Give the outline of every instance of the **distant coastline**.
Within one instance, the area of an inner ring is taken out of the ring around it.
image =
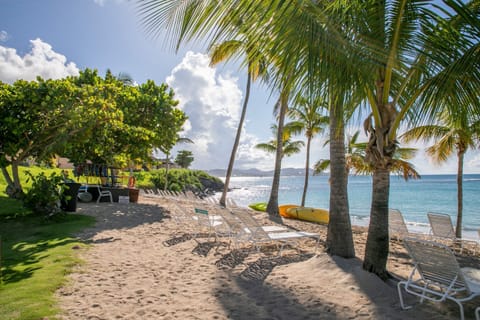
[[[233,170],[232,176],[237,177],[272,177],[274,173],[274,170],[267,170],[265,171],[257,169],[252,168],[250,169],[237,169]],[[301,168],[282,168],[281,176],[304,176],[305,169]],[[226,169],[211,169],[209,170],[202,170],[209,174],[223,179],[226,175]],[[442,173],[436,174],[430,173],[432,174],[421,174],[421,176],[456,176],[456,173]],[[478,175],[479,173],[465,173],[464,176]],[[329,176],[329,172],[324,173],[318,175],[320,176]],[[313,171],[314,170],[310,169],[310,176],[313,175]]]
[[[266,171],[261,170],[252,168],[253,169],[237,169],[233,170],[232,176],[241,177],[272,177],[274,173],[274,170],[270,170]],[[282,168],[281,173],[282,176],[304,176],[306,170],[302,168]],[[226,177],[226,169],[212,169],[210,170],[204,170],[209,174],[213,176],[220,177]],[[313,170],[310,170],[310,175],[313,175]],[[323,175],[328,175],[326,174],[320,174]]]

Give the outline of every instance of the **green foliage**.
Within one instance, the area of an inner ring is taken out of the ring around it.
[[[42,215],[49,218],[59,214],[62,212],[60,205],[62,198],[66,198],[70,196],[64,196],[64,189],[69,187],[64,184],[64,180],[62,176],[55,173],[56,172],[51,173],[49,177],[42,172],[36,176],[32,175],[28,170],[26,173],[32,181],[32,185],[29,191],[24,195],[23,202],[26,208],[31,209],[36,214]]]
[[[31,216],[12,219],[7,219],[0,217],[0,234],[2,238],[2,262],[0,272],[3,280],[0,286],[0,318],[13,320],[28,319],[53,319],[60,311],[56,305],[55,291],[66,282],[65,275],[69,273],[72,267],[80,262],[76,256],[77,248],[84,248],[85,244],[79,242],[73,234],[94,223],[94,218],[76,214],[63,216],[52,223],[52,221],[47,222],[40,216]],[[13,201],[13,199],[0,198],[0,210],[4,209],[5,201]]]
[[[204,179],[210,181],[219,185],[223,185],[223,183],[219,178],[211,176],[205,172],[200,170],[176,169],[169,169],[168,172],[168,185],[167,189],[171,191],[199,190],[204,190],[205,186],[203,185],[201,180]],[[154,187],[158,188],[163,190],[165,185],[165,169],[161,169],[153,172],[150,178],[150,180]]]
[[[0,167],[12,166],[12,177],[7,180],[11,191],[9,195],[13,196],[22,193],[22,185],[17,176],[18,165],[31,156],[37,161],[48,160],[55,154],[67,157],[74,163],[83,163],[87,161],[119,167],[125,167],[133,159],[149,159],[154,148],[171,149],[178,139],[178,134],[187,117],[180,109],[174,108],[178,103],[174,98],[174,92],[164,84],[157,86],[151,79],[141,86],[129,86],[109,73],[103,78],[98,75],[96,70],[85,69],[79,76],[56,80],[44,80],[39,78],[35,81],[20,80],[11,85],[0,83]]]
[[[191,151],[183,150],[179,150],[175,160],[176,165],[177,164],[183,168],[188,168],[194,160],[193,154]]]

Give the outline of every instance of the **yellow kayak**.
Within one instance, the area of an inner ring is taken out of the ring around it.
[[[286,213],[290,218],[294,218],[307,221],[315,222],[323,224],[328,224],[329,220],[329,211],[325,209],[316,208],[300,207],[286,209]]]

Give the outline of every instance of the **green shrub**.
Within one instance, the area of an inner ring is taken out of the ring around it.
[[[69,187],[64,184],[63,176],[53,172],[52,172],[48,178],[43,171],[35,176],[28,171],[26,171],[27,176],[29,177],[27,181],[31,180],[31,187],[24,196],[23,201],[25,207],[32,210],[36,214],[43,215],[47,218],[49,218],[62,213],[61,206],[61,200],[64,199],[68,200],[69,196],[64,196],[64,191]]]

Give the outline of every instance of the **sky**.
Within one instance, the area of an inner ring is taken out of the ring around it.
[[[195,143],[178,145],[173,151],[174,156],[178,150],[192,150],[195,159],[191,167],[197,169],[215,169],[227,167],[236,131],[245,92],[246,75],[234,62],[211,67],[203,43],[188,44],[175,51],[162,35],[156,38],[147,33],[142,26],[134,0],[0,0],[0,81],[11,83],[18,79],[33,80],[38,76],[45,78],[60,78],[77,73],[86,68],[97,69],[102,76],[109,68],[114,74],[128,73],[138,84],[152,78],[157,84],[167,83],[174,91],[180,107],[189,118],[181,135],[190,138]],[[261,84],[255,83],[252,89],[244,128],[234,168],[270,170],[274,168],[274,157],[254,147],[258,143],[270,141],[273,137],[270,127],[275,121],[272,112],[277,96]],[[418,154],[412,161],[419,174],[457,173],[456,155],[440,166],[434,165],[424,152],[424,145],[417,144]],[[328,147],[323,147],[326,136],[319,136],[312,141],[311,163],[328,158]],[[464,173],[480,173],[480,152],[470,151],[465,156]],[[282,167],[304,168],[305,152],[283,159]],[[354,125],[346,131],[351,134],[359,128]]]

